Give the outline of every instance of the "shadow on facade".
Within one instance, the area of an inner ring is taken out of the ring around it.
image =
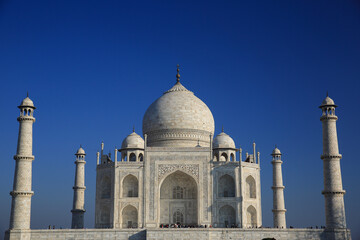
[[[146,240],[146,230],[142,230],[144,231],[141,231],[137,233],[136,233],[129,237],[129,240]]]

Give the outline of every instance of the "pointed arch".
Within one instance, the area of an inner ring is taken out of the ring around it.
[[[257,227],[257,212],[254,206],[250,205],[247,209],[247,221],[248,227]]]
[[[228,161],[228,156],[225,152],[223,153],[222,153],[220,157],[220,161]]]
[[[223,227],[227,228],[230,227],[235,227],[236,223],[236,214],[235,210],[232,206],[226,205],[219,209],[219,227]]]
[[[137,228],[138,226],[138,211],[135,207],[131,205],[127,205],[127,206],[123,208],[122,213],[122,228]]]
[[[123,179],[122,184],[122,197],[138,197],[138,178],[131,174],[129,174]]]
[[[235,197],[235,182],[232,176],[228,175],[229,174],[225,174],[219,178],[218,187],[218,197]]]
[[[160,185],[160,207],[159,211],[160,219],[160,223],[164,224],[168,224],[180,222],[180,223],[185,224],[193,225],[198,223],[197,215],[198,207],[197,208],[198,195],[197,184],[194,178],[190,175],[184,172],[178,170],[168,175],[167,175]]]
[[[141,152],[138,157],[140,162],[144,161],[143,160],[143,154]]]
[[[135,153],[131,153],[129,157],[129,161],[131,162],[135,162],[136,161],[136,157]]]
[[[246,192],[245,196],[248,198],[254,198],[255,200],[256,196],[256,182],[254,178],[251,175],[246,178]]]
[[[230,161],[233,162],[235,161],[235,157],[234,153],[231,153],[230,156]]]

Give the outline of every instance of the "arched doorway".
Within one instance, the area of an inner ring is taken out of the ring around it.
[[[175,224],[173,223],[188,225],[194,225],[198,223],[197,216],[197,185],[194,179],[189,175],[185,173],[180,171],[176,171],[165,178],[161,185],[160,192],[160,223],[163,224]]]
[[[131,205],[129,205],[125,207],[122,212],[122,228],[137,228],[138,226],[138,213],[137,209],[133,206]]]
[[[219,211],[219,227],[224,227],[226,228],[231,227],[235,227],[236,223],[236,216],[235,209],[232,207],[228,205],[224,205],[226,206],[221,207]]]
[[[257,225],[257,215],[256,210],[252,205],[248,207],[247,212],[247,219],[248,227],[256,227]]]

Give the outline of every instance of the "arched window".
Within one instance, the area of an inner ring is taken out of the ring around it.
[[[129,205],[125,207],[122,212],[122,227],[125,228],[137,228],[138,226],[138,213],[137,209],[133,206],[131,205]]]
[[[184,192],[183,188],[179,187],[181,186],[177,186],[173,188],[173,199],[183,199],[184,197]]]
[[[138,179],[134,176],[130,174],[126,176],[123,181],[123,188],[122,196],[125,197],[138,197]]]
[[[143,154],[141,152],[139,155],[139,161],[142,162],[143,160]]]
[[[257,217],[256,210],[253,206],[249,206],[247,210],[247,225],[250,227],[256,227],[257,225]]]
[[[220,157],[220,161],[228,161],[228,157],[226,153],[222,153]]]
[[[227,174],[221,176],[218,183],[218,197],[235,197],[235,183],[233,177]]]
[[[219,211],[219,221],[220,227],[224,227],[226,228],[231,227],[235,227],[236,221],[236,216],[235,209],[232,207],[228,205],[224,205],[226,206],[221,207]]]
[[[234,155],[232,152],[230,155],[230,161],[233,162],[234,162],[234,158],[235,160]]]
[[[184,216],[182,212],[178,209],[177,209],[175,213],[174,211],[173,218],[173,223],[176,224],[183,224],[184,222]]]
[[[131,162],[135,162],[136,160],[136,155],[133,153],[131,153],[129,157],[129,161]]]
[[[245,196],[248,198],[256,198],[256,184],[255,180],[252,176],[248,176],[246,179],[246,192]]]
[[[100,190],[101,194],[101,198],[110,198],[111,192],[111,182],[109,177],[107,176],[105,176],[101,181],[101,188]]]

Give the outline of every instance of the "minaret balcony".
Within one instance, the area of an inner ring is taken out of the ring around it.
[[[33,156],[28,156],[18,155],[14,155],[14,160],[22,160],[29,161],[33,161],[35,157]]]
[[[321,121],[326,120],[338,120],[338,117],[334,115],[324,115],[320,117],[320,119]]]
[[[340,154],[331,155],[327,154],[323,154],[322,156],[321,154],[321,159],[325,160],[340,159],[342,158],[342,155]]]

